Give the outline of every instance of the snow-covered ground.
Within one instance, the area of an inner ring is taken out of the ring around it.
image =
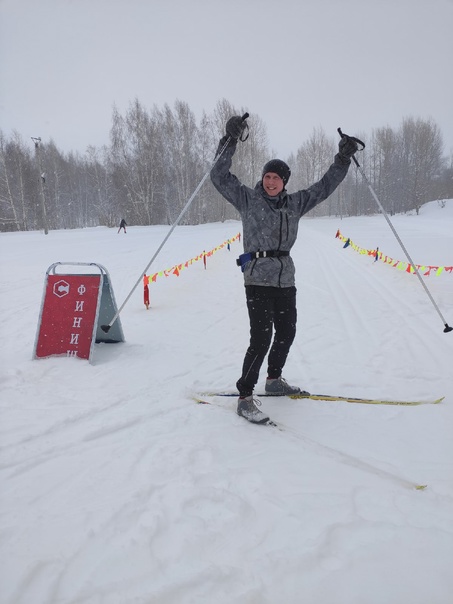
[[[196,391],[234,388],[249,339],[241,271],[234,265],[242,244],[219,250],[208,262],[206,271],[199,261],[177,276],[162,277],[150,286],[151,309],[145,310],[141,284],[120,314],[126,343],[96,345],[92,362],[62,357],[32,360],[46,269],[55,262],[98,262],[109,271],[117,303],[120,307],[170,227],[128,227],[127,235],[105,228],[39,233],[0,234],[1,272],[0,323],[1,342],[0,475],[0,603],[12,604],[450,604],[453,592],[453,333],[443,334],[443,324],[417,278],[346,248],[334,237],[338,228],[358,245],[406,260],[383,216],[342,219],[303,219],[293,255],[297,268],[299,322],[297,335],[283,376],[309,391],[359,396],[425,400],[445,395],[442,404],[412,407],[263,399],[263,407],[285,430],[252,425],[235,414],[236,399],[218,399],[215,405],[196,405],[189,395]],[[396,216],[391,219],[416,264],[453,265],[453,202],[442,208],[435,202],[425,205],[418,216]],[[240,222],[177,228],[148,273],[164,270],[213,248],[240,231]],[[424,278],[447,323],[453,324],[453,274]],[[424,492],[413,488],[414,484],[428,484]]]

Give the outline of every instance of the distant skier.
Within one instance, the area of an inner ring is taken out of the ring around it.
[[[273,159],[264,166],[261,179],[253,189],[241,183],[230,171],[237,143],[247,125],[240,116],[234,116],[226,123],[226,135],[220,141],[218,152],[229,141],[228,145],[211,170],[211,180],[216,188],[240,213],[243,225],[243,238],[244,252],[237,261],[244,274],[246,299],[250,322],[250,343],[244,359],[242,373],[236,384],[239,392],[237,413],[251,422],[260,424],[269,422],[269,417],[256,407],[261,403],[252,395],[259,376],[259,371],[269,349],[266,393],[273,395],[299,394],[300,388],[289,385],[281,376],[289,351],[295,337],[297,312],[296,305],[295,268],[289,253],[296,240],[300,218],[331,195],[346,176],[351,162],[351,158],[358,148],[357,144],[352,138],[345,136],[340,140],[339,151],[330,167],[320,181],[306,189],[289,194],[285,189],[291,174],[289,166],[281,160]],[[275,333],[271,348],[273,329]]]
[[[123,229],[125,234],[126,232],[126,228],[127,224],[124,218],[123,218],[120,223],[118,231],[118,235],[120,233],[121,229]]]

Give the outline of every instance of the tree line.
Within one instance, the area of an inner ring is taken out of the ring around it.
[[[136,98],[123,115],[113,108],[109,145],[98,148],[90,146],[83,155],[77,152],[61,153],[54,141],[44,142],[38,138],[24,139],[17,131],[7,138],[0,129],[0,231],[45,230],[117,225],[122,217],[131,225],[172,224],[210,168],[227,120],[233,115],[242,115],[246,110],[237,108],[224,99],[218,102],[212,114],[204,113],[198,122],[187,103],[177,100],[173,106],[145,108]],[[391,214],[417,209],[428,200],[453,198],[453,159],[444,158],[442,134],[434,120],[409,117],[404,119],[397,130],[388,127],[376,128],[370,135],[354,133],[367,143],[365,150],[358,155],[360,163],[383,206]],[[317,128],[286,161],[293,169],[288,191],[306,188],[318,180],[328,168],[338,148],[338,139]],[[248,187],[260,180],[262,165],[274,156],[268,142],[266,126],[259,116],[252,114],[249,119],[249,137],[244,144],[239,143],[233,164],[233,171]],[[377,209],[371,194],[358,171],[352,168],[344,182],[328,201],[313,210],[314,215],[359,215],[375,213]],[[198,224],[239,218],[236,212],[217,192],[207,178],[183,219],[183,224]]]

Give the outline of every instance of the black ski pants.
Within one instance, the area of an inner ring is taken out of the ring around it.
[[[242,374],[237,384],[240,396],[248,396],[252,394],[259,377],[260,370],[270,346],[271,346],[268,358],[268,377],[275,378],[280,377],[296,333],[297,312],[296,305],[296,287],[282,288],[259,286],[246,286],[246,298],[250,322],[250,343],[245,356],[243,364]]]

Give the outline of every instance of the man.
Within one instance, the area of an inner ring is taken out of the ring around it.
[[[270,418],[256,407],[262,403],[253,397],[253,392],[259,377],[259,371],[269,349],[266,393],[278,396],[299,393],[301,389],[289,385],[282,377],[282,370],[295,337],[297,315],[296,302],[295,267],[289,253],[297,238],[299,219],[321,202],[329,197],[346,176],[353,154],[359,149],[354,139],[344,136],[339,142],[339,151],[330,167],[320,181],[306,189],[289,194],[285,189],[291,174],[289,166],[281,160],[273,159],[264,166],[261,179],[253,189],[242,184],[230,170],[238,139],[242,136],[247,123],[239,116],[234,116],[226,123],[226,135],[221,139],[218,150],[221,154],[211,171],[211,180],[216,188],[240,213],[243,225],[243,238],[244,252],[238,260],[244,274],[245,291],[250,323],[250,343],[245,355],[241,376],[237,382],[239,393],[237,413],[252,423],[264,424]]]

